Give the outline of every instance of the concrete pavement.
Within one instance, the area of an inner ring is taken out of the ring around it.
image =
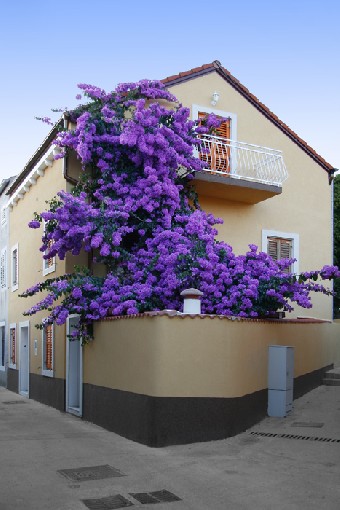
[[[153,508],[169,510],[277,510],[338,510],[340,506],[340,386],[321,386],[294,402],[294,411],[286,418],[267,418],[244,433],[226,440],[154,449],[132,442],[96,426],[0,388],[0,510],[74,510],[122,508],[129,505],[133,508]],[[93,466],[108,466],[113,467],[115,476],[102,479],[90,479],[95,472]],[[76,468],[75,479],[68,478],[59,471]],[[177,496],[180,500],[163,502],[170,495]],[[168,490],[171,494],[158,492]]]

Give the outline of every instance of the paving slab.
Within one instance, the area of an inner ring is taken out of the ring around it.
[[[294,402],[293,412],[286,418],[267,418],[242,434],[224,440],[154,449],[133,442],[80,419],[0,388],[0,510],[85,510],[89,508],[155,508],[159,510],[189,509],[194,510],[289,510],[339,510],[340,495],[340,387],[321,386]]]

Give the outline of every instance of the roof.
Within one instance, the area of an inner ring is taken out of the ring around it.
[[[26,164],[23,170],[19,173],[17,177],[11,184],[6,194],[10,195],[16,190],[29,174],[39,160],[45,153],[51,145],[56,137],[57,134],[62,121],[63,120],[59,120],[52,128],[42,143]]]
[[[0,185],[0,196],[5,192],[9,184],[11,184],[16,178],[16,176],[14,176],[7,178],[3,179]]]
[[[211,63],[203,65],[192,69],[163,79],[162,82],[167,88],[204,75],[212,72],[216,72],[227,82],[232,86],[256,108],[314,160],[331,175],[335,172],[335,169],[310,146],[283,122],[265,105],[232,75],[227,69],[223,67],[219,61],[216,60]],[[64,119],[60,119],[53,127],[42,143],[27,163],[22,171],[18,175],[10,185],[6,194],[10,195],[17,189],[47,150],[53,142]]]
[[[282,121],[264,104],[233,76],[227,69],[223,67],[219,61],[216,60],[211,63],[203,65],[184,72],[163,79],[162,82],[167,88],[210,73],[215,72],[220,76],[235,89],[268,119],[294,142],[328,173],[333,174],[335,169],[310,146]]]

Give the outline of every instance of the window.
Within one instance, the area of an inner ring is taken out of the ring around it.
[[[53,324],[45,324],[42,331],[42,354],[43,358],[42,363],[42,375],[53,377],[54,363],[54,335]]]
[[[7,220],[7,211],[5,206],[4,205],[1,209],[1,225],[5,225]]]
[[[52,257],[47,259],[43,258],[43,274],[44,276],[51,273],[55,271],[56,266],[55,259],[56,261],[55,257]],[[48,249],[50,249],[53,244],[53,240],[50,240],[48,243]],[[46,232],[46,223],[44,223],[44,232]]]
[[[9,345],[9,364],[10,368],[16,368],[16,324],[10,324]]]
[[[278,260],[288,258],[293,258],[298,259],[285,271],[288,273],[299,273],[299,235],[295,233],[289,233],[267,230],[262,230],[262,250],[270,255],[274,260]]]
[[[19,262],[18,257],[18,245],[16,245],[12,248],[11,253],[11,279],[12,277],[11,283],[11,287],[12,291],[13,291],[17,290],[19,285],[18,274],[18,266]]]
[[[4,371],[5,369],[5,326],[5,322],[0,322],[0,371]]]
[[[7,250],[8,249],[4,248],[1,250],[0,261],[0,285],[1,289],[6,289],[7,287]]]

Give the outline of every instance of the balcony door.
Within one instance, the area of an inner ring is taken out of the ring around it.
[[[211,137],[203,135],[204,145],[209,151],[198,156],[207,163],[205,166],[213,172],[224,174],[230,174],[234,173],[237,165],[237,156],[236,152],[237,136],[237,114],[232,112],[213,108],[197,104],[192,104],[191,110],[193,120],[197,120],[201,119],[208,114],[213,114],[221,119],[221,124],[216,130],[215,134],[216,138]],[[228,143],[223,143],[223,140],[228,140]]]
[[[222,120],[224,117],[218,116],[221,120],[221,124],[215,129],[210,142],[204,145],[205,149],[199,155],[201,160],[207,163],[207,167],[213,171],[229,174],[231,166],[231,153],[229,144],[231,132],[231,119],[229,118]],[[199,111],[198,114],[198,119],[203,120],[208,113]]]

